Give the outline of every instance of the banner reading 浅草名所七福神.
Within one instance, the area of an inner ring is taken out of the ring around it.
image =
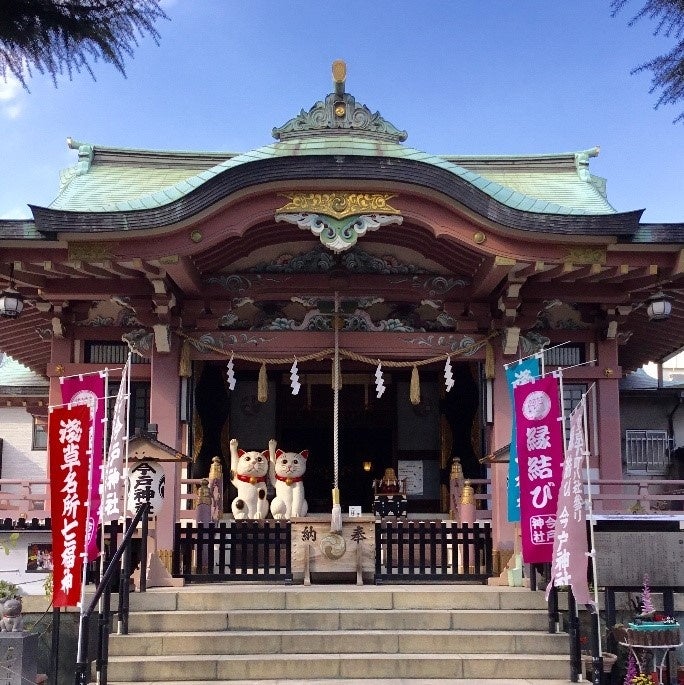
[[[80,601],[82,574],[85,553],[88,499],[89,435],[91,416],[89,407],[85,405],[70,405],[53,408],[48,419],[48,438],[50,474],[53,563],[53,607],[76,606]]]

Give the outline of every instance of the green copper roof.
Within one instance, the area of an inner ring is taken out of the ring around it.
[[[126,211],[154,208],[173,202],[224,171],[256,160],[311,155],[353,155],[408,159],[441,168],[467,181],[498,201],[513,208],[532,212],[558,214],[603,214],[615,212],[603,195],[601,183],[586,171],[584,158],[594,151],[556,155],[516,157],[451,157],[431,155],[392,141],[346,132],[289,138],[242,154],[222,153],[162,152],[94,147],[77,143],[80,162],[62,175],[62,191],[50,208],[74,211]]]

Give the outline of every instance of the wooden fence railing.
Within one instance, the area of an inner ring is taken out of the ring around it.
[[[49,516],[48,507],[48,490],[49,480],[0,479],[0,518],[10,518],[17,519],[21,518],[29,520],[34,518],[43,519]]]
[[[177,523],[175,529],[172,565],[172,576],[182,578],[187,582],[206,582],[230,580],[292,581],[291,548],[291,528],[288,521],[270,520],[244,520],[213,524]]]
[[[385,519],[375,524],[376,539],[375,550],[375,581],[379,582],[392,580],[453,581],[467,580],[485,582],[493,573],[491,527],[489,523],[471,525],[440,521],[406,521]]]

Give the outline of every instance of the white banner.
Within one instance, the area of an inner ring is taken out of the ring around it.
[[[123,499],[124,495],[123,491],[124,483],[123,473],[128,436],[126,430],[129,399],[128,390],[128,376],[130,372],[130,354],[122,372],[121,383],[118,391],[112,418],[110,441],[107,460],[103,471],[102,512],[101,518],[104,523],[118,520],[124,513]]]

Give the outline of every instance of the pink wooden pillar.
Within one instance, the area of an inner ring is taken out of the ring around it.
[[[514,526],[508,520],[507,490],[508,470],[508,464],[499,464],[493,463],[491,467],[493,549],[500,551],[512,551],[514,547]],[[494,418],[490,450],[493,452],[510,443],[511,435],[511,413],[510,402],[503,364],[514,359],[504,357],[500,346],[495,345],[495,364],[496,374],[493,383],[493,414]]]
[[[47,371],[50,381],[48,402],[50,406],[62,405],[61,388],[59,378],[61,374],[59,370],[60,366],[68,364],[72,361],[73,338],[53,338],[51,344],[51,359]],[[50,485],[47,486],[45,505],[46,515],[50,516],[51,506]],[[49,478],[50,468],[50,455],[48,449],[46,461],[46,479]]]
[[[160,353],[154,348],[151,359],[151,377],[150,422],[157,425],[157,440],[173,448],[180,451],[180,435],[179,406],[180,384],[179,371],[180,341],[172,335],[170,353]],[[165,493],[165,502],[157,520],[157,550],[172,550],[174,525],[180,515],[180,504],[178,496],[180,489],[180,464],[165,461],[164,466],[166,478]]]

